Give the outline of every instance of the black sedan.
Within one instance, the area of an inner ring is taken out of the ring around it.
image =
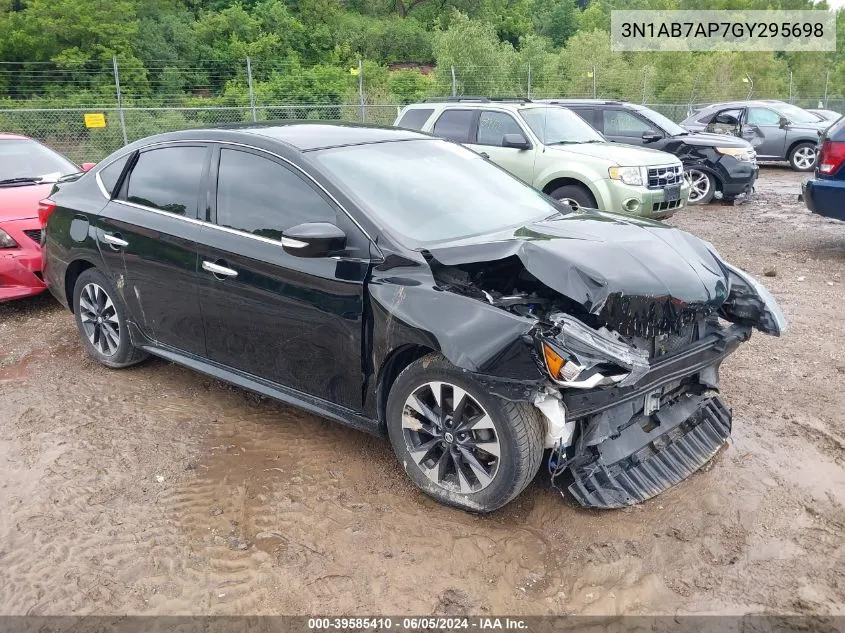
[[[588,507],[618,507],[646,499],[682,480],[710,459],[730,434],[731,412],[715,395],[719,365],[756,328],[778,336],[785,324],[775,301],[754,279],[722,261],[708,244],[669,226],[596,212],[572,212],[461,146],[406,130],[305,123],[177,132],[137,141],[106,159],[92,172],[63,179],[41,206],[45,222],[45,278],[51,292],[73,312],[87,353],[110,368],[127,367],[153,354],[360,429],[388,436],[403,468],[421,489],[443,503],[474,511],[493,511],[518,495],[537,473],[546,448],[574,498]]]

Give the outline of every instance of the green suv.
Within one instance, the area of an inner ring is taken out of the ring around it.
[[[686,204],[690,190],[681,163],[674,155],[650,149],[630,147],[608,142],[579,116],[566,108],[527,101],[501,101],[482,98],[450,98],[445,100],[408,105],[400,113],[394,126],[426,132],[463,144],[545,193],[576,208],[586,207],[656,219],[668,218]]]

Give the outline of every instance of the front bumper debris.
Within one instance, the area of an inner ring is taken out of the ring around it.
[[[618,508],[639,503],[656,495],[687,478],[711,459],[731,435],[731,413],[718,397],[688,396],[648,416],[640,416],[617,436],[609,438],[595,447],[597,455],[594,461],[570,468],[574,479],[568,490],[582,506],[605,509]]]

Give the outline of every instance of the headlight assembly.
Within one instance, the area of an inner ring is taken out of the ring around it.
[[[16,248],[19,246],[15,240],[6,232],[0,228],[0,249]]]
[[[724,264],[729,273],[730,288],[728,297],[722,307],[723,316],[732,321],[746,323],[755,327],[764,333],[776,336],[780,336],[786,329],[787,324],[786,319],[777,302],[767,289],[749,274],[728,264]]]
[[[613,180],[618,180],[628,185],[641,186],[644,184],[644,180],[642,170],[640,167],[628,166],[623,166],[621,167],[610,167],[608,170],[609,178]]]
[[[721,154],[732,156],[738,160],[751,162],[754,156],[754,151],[747,148],[737,147],[739,148],[729,147],[715,147],[716,151]]]
[[[649,369],[648,353],[632,347],[615,337],[607,329],[595,330],[568,315],[560,314],[551,316],[552,321],[561,331],[556,337],[545,337],[540,340],[545,367],[551,378],[559,385],[572,388],[591,389],[598,386],[615,384],[624,385],[638,381]]]

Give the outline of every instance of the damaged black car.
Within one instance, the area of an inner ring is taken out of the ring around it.
[[[720,363],[756,330],[780,336],[786,321],[772,296],[749,275],[723,261],[710,244],[664,224],[587,210],[572,212],[462,146],[405,130],[306,122],[178,132],[148,138],[123,148],[88,173],[65,178],[41,204],[46,281],[52,293],[73,312],[86,352],[110,368],[128,367],[153,354],[360,429],[388,436],[402,467],[417,486],[440,502],[480,513],[495,510],[519,495],[546,462],[574,500],[587,507],[618,508],[648,499],[697,471],[724,445],[731,432],[731,411],[717,395]]]

